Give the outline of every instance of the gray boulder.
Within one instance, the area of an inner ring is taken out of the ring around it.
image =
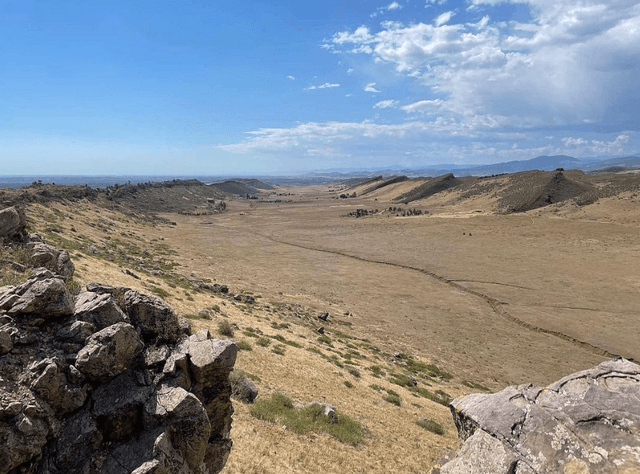
[[[441,474],[494,474],[593,473],[604,474],[626,472],[640,472],[640,372],[640,366],[624,359],[607,360],[595,368],[573,374],[545,388],[528,385],[507,388],[497,394],[475,394],[455,399],[450,405],[462,444],[459,455],[441,468]]]
[[[142,351],[143,344],[133,326],[126,323],[117,323],[94,334],[88,339],[86,344],[77,354],[76,367],[81,373],[93,380],[106,381],[130,369],[135,356]]]
[[[66,316],[73,313],[73,302],[62,278],[55,277],[47,270],[41,272],[21,285],[14,288],[0,297],[0,309],[6,310],[9,315],[24,314],[32,314],[44,319],[52,317]]]
[[[26,221],[26,217],[22,210],[16,207],[9,207],[0,211],[0,244],[19,239],[27,235],[26,228],[27,223]]]
[[[74,315],[78,321],[84,321],[92,324],[99,330],[103,329],[114,324],[122,322],[130,323],[129,317],[122,311],[110,294],[100,294],[88,291],[79,294],[75,304],[75,311]]]
[[[31,260],[33,267],[43,267],[57,274],[66,280],[70,279],[73,275],[76,268],[71,260],[68,251],[58,249],[45,243],[39,242],[31,242],[27,245],[32,250]]]
[[[234,370],[229,377],[231,384],[233,397],[247,403],[253,403],[257,397],[258,394],[258,390],[252,380],[242,371],[238,370]]]
[[[134,325],[140,329],[145,340],[160,340],[172,342],[179,340],[182,334],[178,319],[171,309],[165,302],[158,298],[140,293],[134,290],[128,290],[124,296],[126,311],[129,315]]]

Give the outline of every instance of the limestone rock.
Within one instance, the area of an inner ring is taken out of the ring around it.
[[[461,439],[464,443],[458,456],[441,468],[442,474],[493,473],[498,474],[518,473],[522,474],[563,473],[599,473],[640,472],[640,366],[624,359],[605,361],[597,367],[570,375],[545,388],[523,385],[507,388],[496,394],[476,394],[456,399],[451,403],[451,409]]]
[[[94,324],[97,329],[100,330],[117,323],[122,322],[130,323],[130,321],[128,317],[120,308],[110,294],[101,294],[87,291],[79,294],[76,301],[74,315],[80,321],[85,321]]]
[[[11,334],[7,328],[2,327],[0,330],[0,356],[1,356],[11,351],[13,347],[13,344]]]
[[[76,268],[70,258],[68,251],[64,250],[60,250],[48,244],[36,241],[28,244],[32,251],[31,259],[32,263],[35,267],[43,267],[57,274],[66,280],[72,277]]]
[[[253,403],[258,394],[258,390],[252,380],[242,371],[233,371],[229,377],[232,389],[232,395],[236,398],[247,403]]]
[[[77,369],[92,380],[106,381],[130,369],[133,359],[143,349],[143,344],[140,340],[134,327],[126,323],[117,323],[94,334],[87,340],[87,344],[78,353],[76,364]]]
[[[165,420],[170,420],[171,424],[166,433],[171,446],[178,452],[193,472],[200,472],[202,463],[207,449],[207,445],[211,431],[211,426],[206,412],[197,397],[182,388],[163,386],[157,390],[155,397],[146,407],[151,416]]]
[[[0,298],[0,309],[5,309],[9,315],[24,314],[36,314],[42,318],[46,318],[70,315],[73,313],[73,301],[66,287],[63,279],[54,277],[48,272],[42,272],[35,277],[28,280],[23,284],[13,289],[13,291],[6,293]],[[49,275],[53,277],[42,279],[39,278]]]
[[[227,340],[207,340],[189,343],[188,352],[190,356],[190,367],[196,382],[208,387],[216,380],[216,376],[222,373],[228,373],[232,369],[237,357],[237,346],[233,341]]]
[[[26,233],[26,215],[18,208],[14,207],[10,207],[0,211],[0,244],[23,237]]]
[[[155,339],[174,342],[180,339],[181,334],[181,329],[176,316],[168,305],[158,298],[140,293],[134,290],[128,290],[124,296],[126,310],[135,326],[141,330],[142,336],[145,340],[151,340]]]

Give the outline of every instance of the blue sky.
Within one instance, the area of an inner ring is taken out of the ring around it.
[[[439,0],[302,2],[298,1],[225,2],[211,1],[0,1],[0,161],[3,175],[22,174],[290,174],[316,169],[395,165],[412,167],[441,163],[471,164],[526,159],[545,154],[592,156],[640,153],[640,3],[635,0]]]

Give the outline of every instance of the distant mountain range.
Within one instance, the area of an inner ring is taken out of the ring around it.
[[[578,158],[565,155],[554,155],[552,156],[541,156],[527,160],[511,161],[501,163],[477,165],[471,166],[467,165],[441,164],[416,168],[389,167],[364,170],[326,170],[309,173],[310,176],[339,178],[357,175],[362,176],[370,176],[381,175],[386,176],[397,175],[418,176],[437,176],[452,172],[456,176],[482,176],[533,170],[551,171],[558,168],[571,169],[578,169],[586,172],[602,170],[607,171],[640,168],[640,156],[583,158]]]

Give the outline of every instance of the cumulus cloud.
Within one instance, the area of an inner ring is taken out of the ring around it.
[[[385,7],[386,10],[388,11],[393,10],[397,10],[402,8],[402,6],[398,3],[394,1]]]
[[[293,75],[289,75],[285,77],[290,80],[295,80],[295,77]]]
[[[375,86],[375,82],[367,84],[364,88],[364,91],[367,92],[376,93],[380,93],[381,91],[376,89]]]
[[[446,109],[460,118],[482,124],[478,117],[504,117],[537,127],[579,123],[605,123],[624,128],[637,127],[640,122],[640,90],[637,86],[637,78],[640,74],[640,8],[635,0],[584,0],[578,3],[573,0],[473,0],[473,4],[488,8],[499,3],[527,3],[532,13],[530,20],[513,23],[491,20],[491,10],[475,23],[455,23],[451,11],[435,16],[431,23],[417,23],[405,25],[383,23],[378,31],[363,25],[352,31],[339,31],[330,40],[330,47],[336,52],[367,55],[377,62],[387,63],[425,88],[425,94],[435,94],[444,98]]]
[[[384,109],[389,108],[394,108],[398,105],[398,101],[390,99],[386,99],[388,100],[383,100],[376,103],[373,107],[376,108]]]
[[[602,154],[607,153],[620,153],[628,142],[630,138],[629,133],[625,132],[617,135],[613,140],[597,140],[593,139],[589,140],[582,137],[565,137],[561,138],[562,142],[567,149],[573,149],[573,152]]]

